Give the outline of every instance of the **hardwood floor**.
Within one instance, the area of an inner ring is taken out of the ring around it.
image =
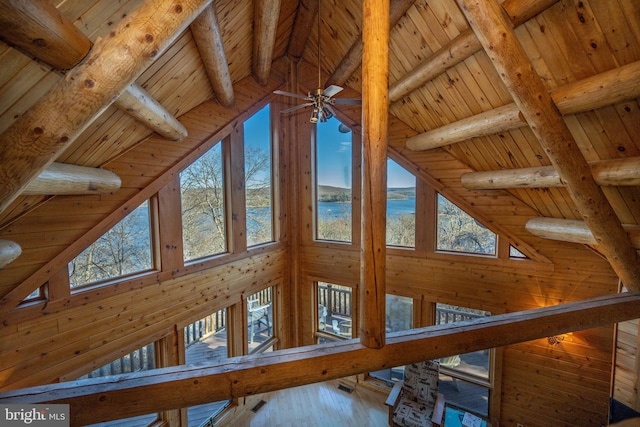
[[[313,427],[328,426],[337,427],[388,426],[388,412],[384,402],[386,395],[362,387],[358,387],[350,393],[340,390],[338,380],[308,385],[267,393],[261,397],[266,402],[255,414],[249,407],[232,420],[225,420],[221,425],[233,426],[270,427]]]

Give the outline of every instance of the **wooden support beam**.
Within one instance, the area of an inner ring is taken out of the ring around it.
[[[634,99],[640,96],[640,60],[636,62],[566,85],[551,92],[550,96],[558,109],[563,115],[579,113],[616,103]],[[412,150],[424,150],[446,146],[475,137],[479,137],[507,131],[527,126],[527,122],[516,104],[512,103],[501,107],[478,114],[421,134],[415,135],[407,140],[407,147]]]
[[[21,1],[0,0],[0,37],[9,44],[17,47],[25,53],[57,70],[69,69],[81,61],[88,53],[92,45],[91,41],[82,33],[48,1],[27,0]],[[186,129],[162,106],[137,84],[133,83],[113,104],[132,116],[160,135],[171,140],[180,141],[186,137]]]
[[[45,63],[56,69],[65,70],[70,69],[80,62],[87,54],[91,47],[91,41],[71,22],[62,15],[50,1],[24,0],[0,0],[0,39],[24,53]]]
[[[182,141],[188,134],[186,128],[156,100],[137,83],[132,83],[121,94],[114,103],[115,106],[129,114],[143,124],[163,137],[173,141]]]
[[[299,3],[293,28],[289,41],[287,53],[293,62],[297,63],[303,55],[304,49],[311,32],[318,10],[319,3],[318,0],[301,0]]]
[[[273,56],[274,47],[281,4],[281,0],[256,0],[254,3],[254,34],[253,57],[252,66],[254,77],[259,84],[265,86],[268,82]]]
[[[62,403],[71,405],[71,426],[76,426],[129,417],[251,395],[318,382],[410,363],[492,348],[605,325],[636,318],[640,309],[640,297],[629,292],[527,311],[498,315],[467,322],[414,329],[397,333],[388,338],[386,347],[379,349],[370,349],[353,340],[283,350],[255,355],[232,358],[220,365],[203,367],[186,365],[75,382],[60,383],[3,392],[0,398],[0,403]]]
[[[531,234],[547,239],[597,246],[597,242],[586,223],[584,221],[555,218],[547,218],[541,217],[528,220],[525,227]],[[640,226],[636,225],[623,225],[623,227],[629,235],[631,242],[635,249],[640,249]]]
[[[51,91],[0,135],[0,213],[24,190],[30,180],[38,175],[100,114],[158,57],[212,0],[185,0],[178,2],[170,0],[147,0],[128,16],[107,36],[96,43],[87,59],[70,71]]]
[[[16,243],[12,241],[0,239],[0,269],[1,269],[19,257],[22,251],[21,247]]]
[[[559,174],[552,165],[526,168],[488,171],[466,173],[461,176],[461,183],[465,188],[479,190],[521,188],[563,187],[564,185]],[[640,186],[640,157],[632,157],[630,158],[615,159],[593,162],[589,163],[592,175],[597,184],[603,186]]]
[[[361,245],[360,302],[360,338],[363,345],[372,348],[382,348],[385,342],[386,266],[386,209],[379,209],[386,206],[388,128],[389,24],[389,0],[363,0],[363,107],[362,111],[363,171]]]
[[[69,195],[92,194],[103,194],[117,191],[121,185],[121,180],[117,175],[110,171],[105,169],[88,167],[59,163],[53,163],[36,178],[30,182],[22,194],[25,195]]]
[[[480,50],[482,46],[471,29],[464,31],[392,85],[389,90],[390,102],[395,102],[432,80]],[[518,26],[555,4],[559,0],[543,0],[539,1],[519,0],[506,0],[502,6],[508,14],[514,27]]]
[[[325,87],[332,84],[339,85],[343,85],[353,74],[363,62],[363,40],[361,34],[350,48],[345,56],[332,74],[325,83]],[[391,0],[389,8],[389,24],[390,28],[394,27],[400,19],[415,2],[415,0]]]
[[[233,87],[220,30],[215,11],[215,6],[212,4],[203,11],[194,21],[190,27],[193,36],[217,100],[223,105],[227,107],[234,105],[235,101]]]
[[[594,181],[589,167],[564,120],[517,38],[503,10],[495,0],[456,0],[471,25],[501,78],[563,181],[575,205],[595,237],[601,252],[608,260],[613,269],[628,289],[634,292],[640,292],[640,260],[620,222],[600,187]]]

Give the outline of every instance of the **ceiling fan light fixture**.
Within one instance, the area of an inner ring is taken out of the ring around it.
[[[315,124],[316,123],[318,122],[320,111],[318,107],[314,107],[311,115],[310,122]]]

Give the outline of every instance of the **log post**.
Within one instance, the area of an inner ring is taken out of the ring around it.
[[[264,86],[268,83],[273,57],[273,53],[281,4],[281,0],[256,0],[254,3],[254,38],[252,67],[254,76],[256,80],[259,84]]]
[[[479,190],[521,188],[563,187],[564,185],[558,173],[552,165],[536,167],[502,170],[486,171],[466,173],[461,176],[461,183],[465,188]],[[599,186],[640,186],[640,157],[630,157],[632,158],[613,159],[589,163],[594,180]]]
[[[361,301],[360,328],[360,337],[362,345],[372,348],[382,348],[385,342],[386,266],[386,196],[388,129],[389,23],[389,0],[363,0],[363,119],[362,123],[363,135],[363,190],[362,205],[360,297]]]
[[[79,166],[75,165],[59,163],[52,163],[49,167],[40,174],[37,178],[30,182],[22,194],[25,195],[68,195],[91,194],[103,194],[117,191],[121,185],[121,180],[117,175],[110,171],[105,169]]]
[[[228,107],[232,106],[235,102],[233,87],[220,30],[213,3],[203,11],[200,16],[194,20],[190,27],[193,36],[217,100],[224,106]]]
[[[567,189],[576,206],[595,238],[601,251],[605,255],[613,269],[627,287],[634,292],[640,292],[640,263],[635,250],[614,211],[601,189],[594,180],[588,165],[565,122],[517,38],[503,10],[495,0],[457,0],[458,3],[510,93],[563,181],[566,182]]]
[[[361,34],[350,48],[345,56],[337,67],[333,74],[329,77],[325,83],[325,87],[331,84],[342,85],[348,80],[363,62],[362,54],[363,46],[363,40]],[[389,22],[390,28],[394,27],[400,19],[415,2],[415,0],[391,0],[389,8]]]
[[[212,0],[185,0],[178,2],[170,0],[147,0],[126,18],[107,36],[95,44],[87,59],[70,71],[51,91],[0,135],[0,211],[4,210],[20,193],[32,178],[38,175],[100,114],[158,57]]]
[[[0,269],[1,269],[19,257],[22,251],[21,247],[16,243],[12,241],[0,239]]]

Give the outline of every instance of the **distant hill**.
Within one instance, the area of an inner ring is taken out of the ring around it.
[[[320,185],[318,188],[318,200],[321,202],[349,202],[351,199],[351,189],[339,187]],[[416,190],[415,192],[415,187],[407,187],[405,188],[390,188],[388,191],[388,199],[393,200],[402,200],[411,198],[415,198]]]

